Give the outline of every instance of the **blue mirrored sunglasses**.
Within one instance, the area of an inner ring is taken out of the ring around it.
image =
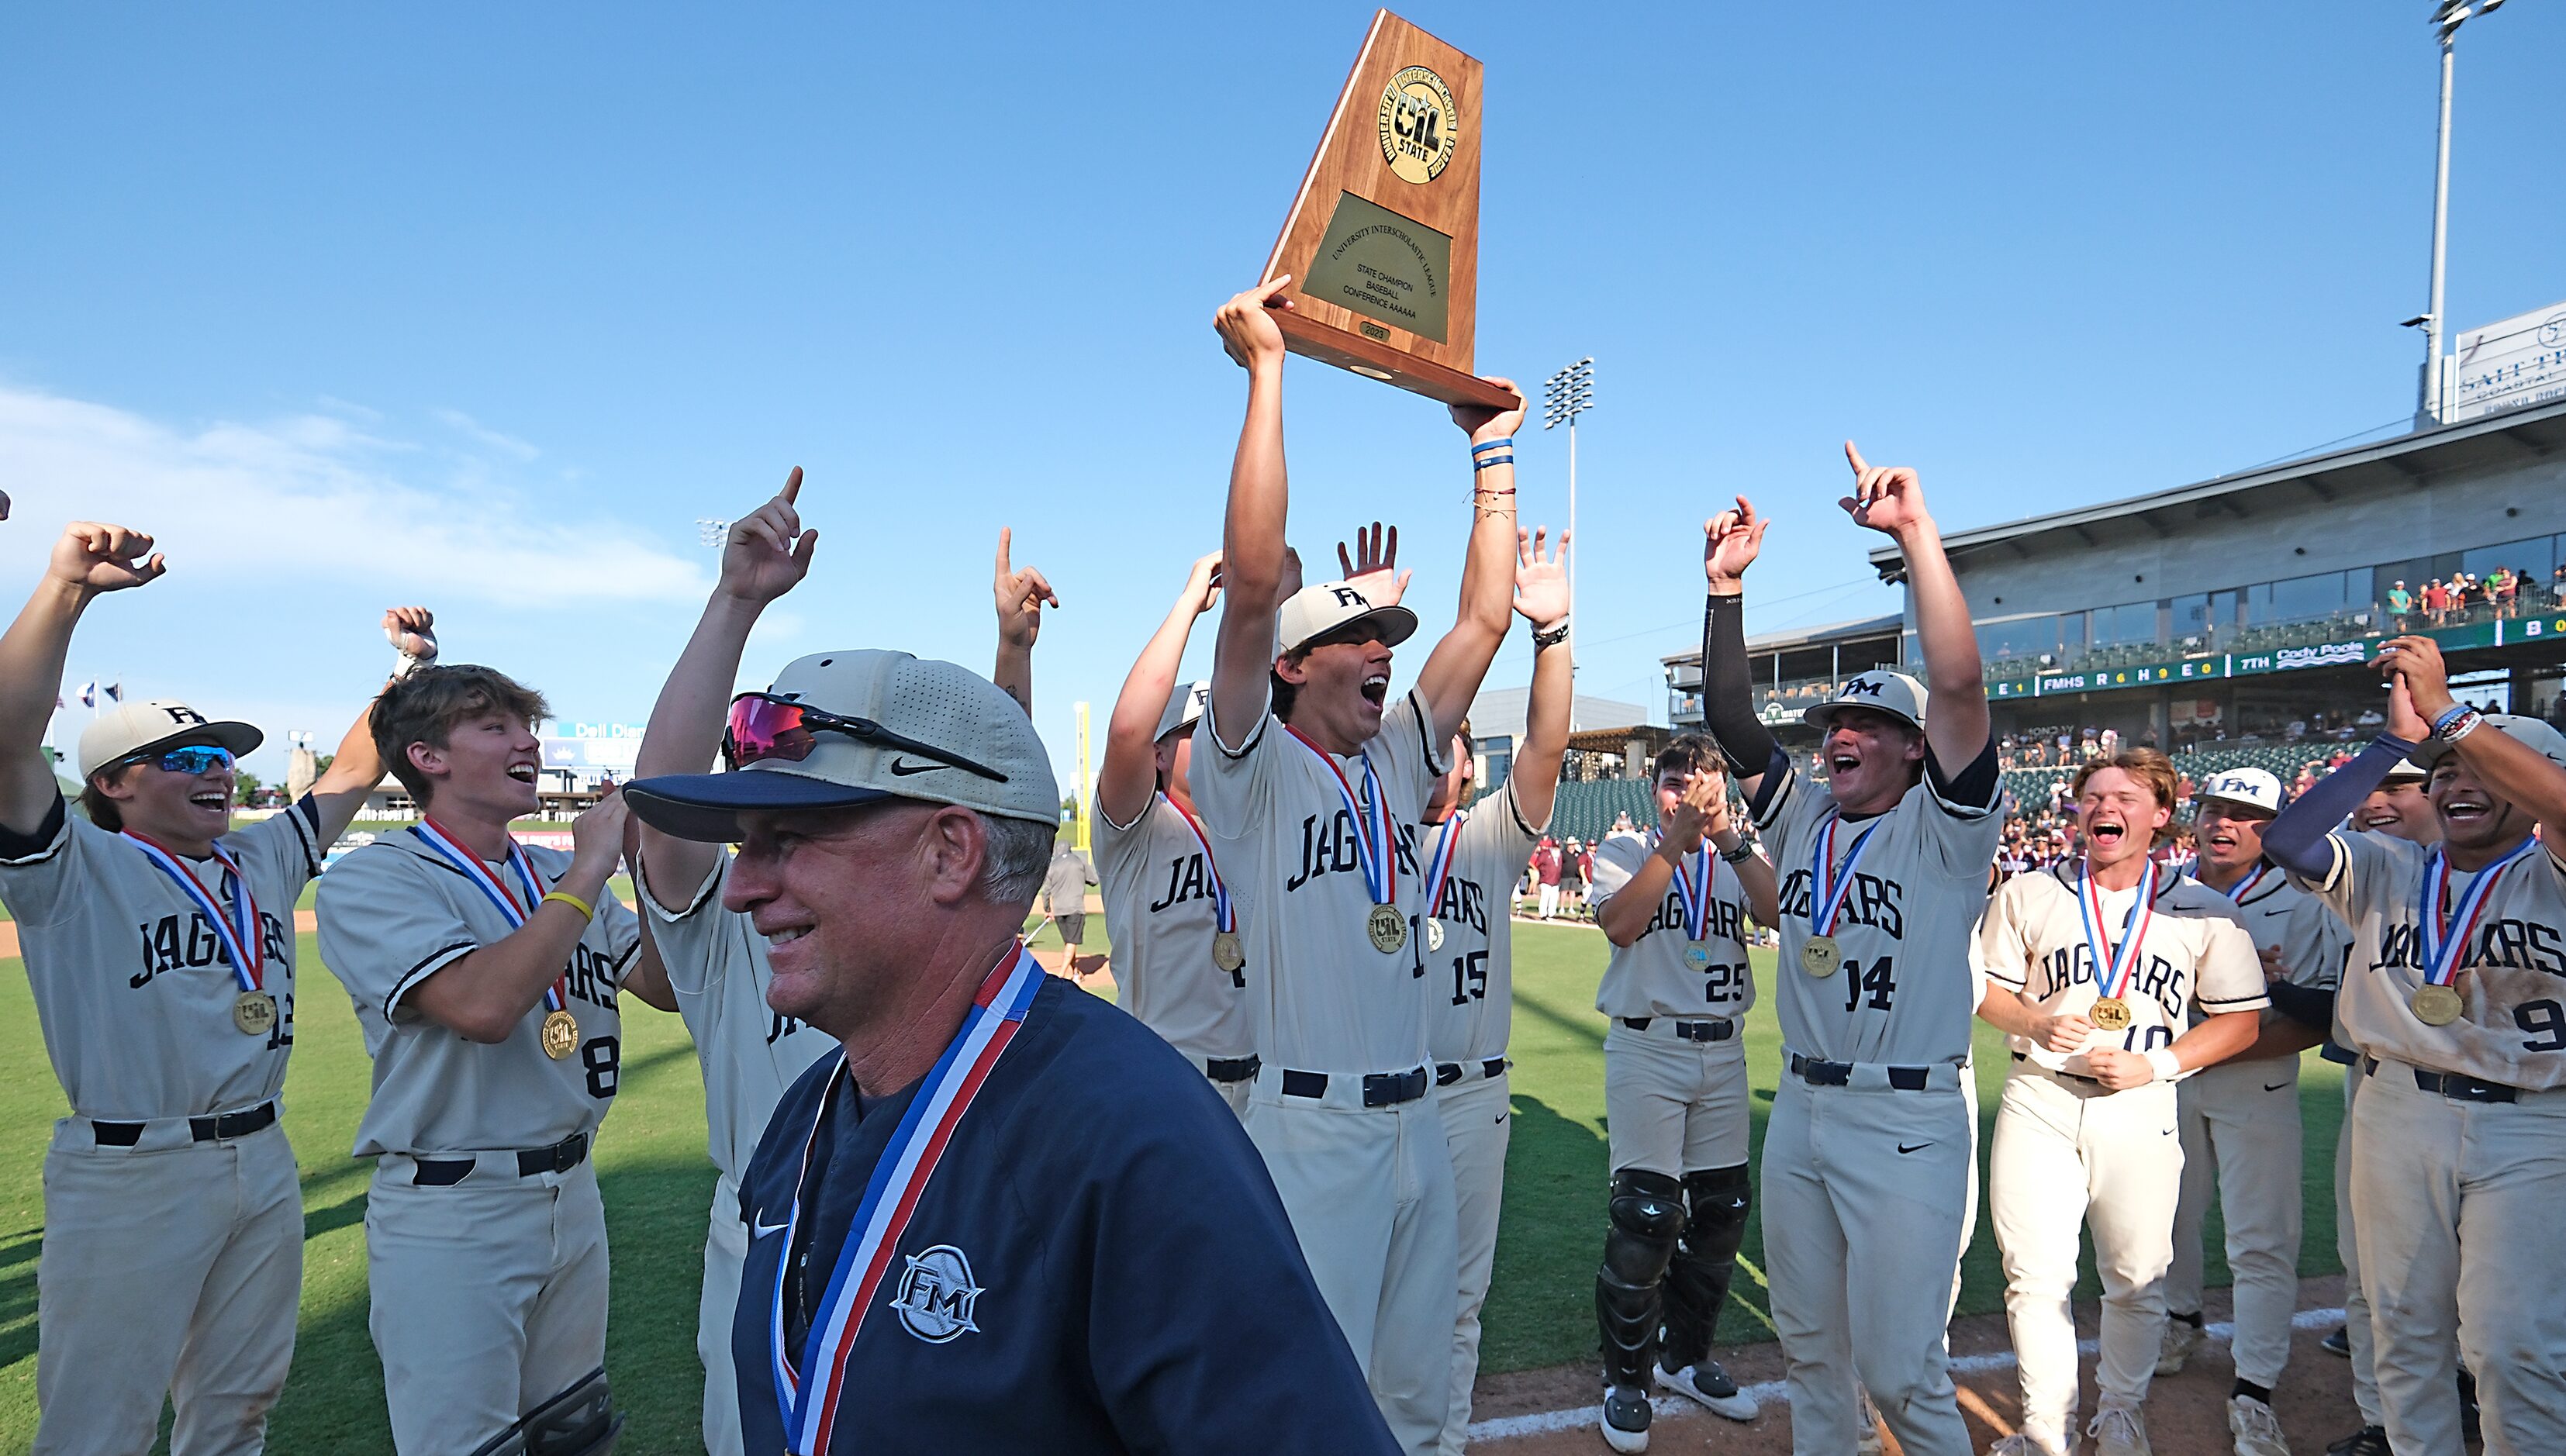
[[[150,763],[167,772],[192,776],[233,767],[235,760],[230,750],[219,746],[205,745],[189,745],[166,750],[159,753],[138,755],[128,759],[126,763]]]

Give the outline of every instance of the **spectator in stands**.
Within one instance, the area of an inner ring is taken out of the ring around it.
[[[2107,761],[2117,755],[2120,745],[2120,736],[2116,729],[2107,726],[2101,730],[2098,739],[2100,750],[2098,757]]]
[[[1537,845],[1532,859],[1532,870],[1538,882],[1537,919],[1544,921],[1552,920],[1558,914],[1563,863],[1561,848],[1555,840],[1545,835]]]
[[[1629,813],[1625,811],[1617,813],[1610,835],[1637,834],[1636,828]]]
[[[2414,597],[2403,580],[2396,580],[2387,594],[2387,607],[2392,619],[2393,630],[2402,634],[2408,630],[2407,619],[2414,609]]]
[[[2424,607],[2434,626],[2443,625],[2447,615],[2449,601],[2446,587],[2438,579],[2427,580],[2423,593]]]

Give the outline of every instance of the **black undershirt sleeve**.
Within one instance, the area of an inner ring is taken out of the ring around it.
[[[1924,754],[1924,766],[1935,794],[1948,804],[1976,809],[1994,807],[1997,798],[2000,774],[1992,732],[1978,754],[1958,774],[1945,777],[1928,741]]]
[[[67,815],[66,803],[59,791],[33,836],[22,836],[0,825],[0,859],[22,859],[39,853],[62,833]]]
[[[1703,676],[1702,691],[1704,722],[1737,777],[1765,776],[1761,787],[1767,796],[1789,771],[1788,756],[1754,712],[1742,623],[1742,596],[1707,595],[1703,635]]]
[[[2416,745],[2383,733],[2347,764],[2332,773],[2290,803],[2264,831],[2263,848],[2268,858],[2306,879],[2321,878],[2332,870],[2333,855],[2326,839],[2385,778],[2389,770],[2412,753]]]
[[[2287,982],[2272,982],[2265,987],[2273,1006],[2292,1021],[2322,1033],[2331,1032],[2336,992]]]

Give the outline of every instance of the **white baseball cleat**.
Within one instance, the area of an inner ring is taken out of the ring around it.
[[[1999,1439],[1988,1450],[1988,1456],[2058,1456],[2058,1453],[2028,1434],[2016,1433]]]
[[[2087,1434],[2096,1438],[2094,1456],[2153,1456],[2141,1414],[2137,1408],[2123,1405],[2104,1405],[2088,1427]]]
[[[2154,1371],[2161,1376],[2177,1374],[2206,1339],[2202,1329],[2185,1321],[2169,1317],[2163,1331],[2160,1354]]]
[[[2275,1413],[2267,1403],[2244,1395],[2231,1396],[2227,1404],[2227,1419],[2232,1438],[2235,1456],[2292,1456],[2278,1424]]]
[[[1753,1398],[1743,1393],[1715,1361],[1705,1360],[1677,1371],[1669,1371],[1662,1366],[1655,1367],[1655,1378],[1659,1384],[1698,1402],[1715,1413],[1735,1421],[1753,1421],[1759,1408]]]
[[[1614,1451],[1627,1456],[1648,1451],[1649,1429],[1653,1413],[1646,1392],[1608,1386],[1603,1404],[1601,1428],[1606,1443]]]

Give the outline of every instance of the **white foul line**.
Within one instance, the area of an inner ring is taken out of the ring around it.
[[[1474,1444],[1560,1431],[1593,1428],[1601,1424],[1601,1404],[1478,1421],[1469,1426],[1466,1439]],[[2011,1349],[1949,1358],[1945,1367],[1954,1377],[1980,1375],[2012,1367],[2017,1358]],[[2340,1308],[2300,1311],[2291,1320],[2293,1330],[2327,1329],[2345,1322],[2345,1312]],[[1779,1379],[1741,1388],[1741,1392],[1761,1406],[1769,1402],[1787,1403],[1787,1383]],[[1695,1402],[1678,1395],[1662,1395],[1652,1398],[1653,1411],[1658,1418],[1702,1409]],[[2230,1337],[2233,1324],[2222,1322],[2205,1325],[2204,1332],[2210,1338],[2223,1341]],[[2097,1353],[2095,1340],[2078,1341],[2079,1356]]]

